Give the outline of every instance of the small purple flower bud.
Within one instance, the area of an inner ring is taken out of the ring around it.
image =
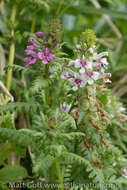
[[[34,43],[32,42],[36,42],[36,40],[34,38],[30,37],[29,37],[28,41]]]
[[[55,41],[53,45],[54,45],[55,48],[57,44],[57,41]]]
[[[35,33],[38,38],[41,38],[43,35],[43,33],[41,32],[37,32]]]

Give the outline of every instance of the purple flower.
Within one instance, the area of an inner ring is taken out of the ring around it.
[[[102,58],[101,60],[100,58],[100,64],[104,66],[104,65],[108,65],[107,59],[106,58]]]
[[[35,49],[39,49],[40,51],[40,46],[35,42],[34,41],[33,45]]]
[[[42,64],[48,64],[48,62],[50,62],[54,60],[55,56],[55,55],[49,52],[51,51],[47,48],[46,47],[44,52],[41,52],[37,53],[38,58],[42,60]]]
[[[104,73],[104,69],[102,65],[99,63],[95,64],[94,63],[94,67],[98,69],[103,73]]]
[[[70,109],[71,105],[69,105],[64,102],[64,103],[60,105],[61,110],[64,112],[68,112]]]
[[[103,66],[104,68],[106,64],[107,66],[108,64],[107,59],[102,57],[107,56],[108,56],[108,52],[103,52],[99,54],[95,53],[93,59],[97,62],[93,65],[96,67],[101,71],[104,72]]]
[[[24,57],[24,62],[28,62],[26,63],[30,62],[31,58],[32,57],[26,57],[25,59]]]
[[[84,74],[88,77],[86,78],[92,78],[93,74],[93,72],[91,71],[89,71]]]
[[[68,80],[73,87],[72,88],[73,92],[74,91],[78,90],[79,85],[82,89],[85,85],[86,83],[86,82],[79,74],[71,70],[68,71],[70,72],[65,73],[63,72],[61,76],[62,79]]]
[[[27,68],[32,64],[34,64],[37,60],[37,58],[31,57],[26,57],[25,59],[24,57],[24,62],[28,63],[24,66]]]
[[[68,66],[74,66],[76,68],[80,68],[80,61],[81,60],[78,59],[70,61]]]
[[[88,62],[84,61],[80,61],[80,66],[81,70],[80,68],[80,73],[84,73],[85,72],[85,68],[88,64]]]
[[[33,44],[34,45],[28,46],[27,45],[27,49],[32,49],[30,50],[35,49],[40,49],[40,47],[37,42],[34,38],[31,37],[27,40]]]
[[[74,78],[73,74],[68,73],[64,73],[64,71],[61,76],[62,79],[70,79]]]
[[[43,33],[41,32],[37,32],[35,33],[38,38],[41,38],[43,35]]]
[[[28,45],[30,46],[27,46],[27,50],[34,50],[35,48],[36,47],[32,45]]]
[[[103,70],[102,66],[100,65],[102,64],[97,64],[95,65],[99,70]]]
[[[55,57],[53,54],[49,53],[48,58],[47,56],[48,61],[53,61]]]
[[[68,65],[74,67],[74,69],[68,69],[68,71],[67,72],[63,72],[61,76],[62,79],[68,80],[72,87],[72,90],[77,91],[79,87],[82,88],[87,84],[91,85],[97,80],[103,79],[104,82],[110,82],[108,78],[111,76],[107,73],[104,73],[104,69],[106,65],[108,65],[107,59],[103,57],[108,55],[108,52],[104,52],[97,54],[98,53],[94,53],[95,48],[93,45],[93,47],[88,49],[88,53],[93,54],[89,57],[85,57],[85,55],[79,55],[79,58],[75,60],[70,61]],[[79,45],[78,49],[82,48]],[[98,67],[99,71],[96,71]],[[102,72],[99,72],[100,71]]]
[[[42,60],[43,58],[44,60],[45,56],[43,52],[38,52],[37,54],[38,58]]]
[[[74,84],[76,85],[80,85],[82,82],[82,80],[77,78],[77,79],[74,80]]]
[[[25,54],[29,56],[29,57],[24,58],[24,62],[28,63],[26,64],[26,68],[27,68],[32,64],[36,63],[36,62],[38,59],[41,60],[42,64],[48,64],[48,62],[52,62],[55,58],[55,55],[50,52],[51,51],[47,46],[46,48],[45,46],[45,42],[42,47],[44,48],[45,47],[45,48],[44,51],[42,49],[40,45],[41,42],[42,44],[43,40],[43,39],[41,40],[37,39],[37,38],[41,38],[43,37],[43,33],[41,32],[36,32],[35,34],[37,37],[35,40],[33,37],[29,37],[28,41],[32,43],[31,45],[28,45],[25,51]],[[55,47],[57,42],[58,41],[55,41],[53,46]]]
[[[99,72],[97,72],[87,71],[84,75],[84,76],[86,79],[88,84],[93,84],[94,82],[94,80],[98,80],[99,78],[99,74],[100,76]]]
[[[31,37],[30,37],[29,37],[28,41],[33,43],[37,41],[33,38]]]
[[[89,61],[84,60],[84,58],[81,60],[77,59],[73,61],[71,61],[69,62],[69,66],[74,66],[76,68],[80,68],[79,72],[81,73],[81,74],[85,72],[85,69],[92,69],[92,62],[87,62]]]
[[[44,51],[47,56],[50,52],[49,48],[45,48],[45,51]]]
[[[55,48],[57,44],[57,41],[55,41],[53,45]]]
[[[83,67],[85,67],[88,63],[85,61],[80,61],[80,65]]]
[[[25,52],[26,55],[30,55],[35,56],[36,54],[37,53],[32,50],[28,49],[26,49]]]
[[[45,59],[43,59],[42,62],[42,64],[48,64],[48,61]]]
[[[74,78],[74,86],[72,88],[73,92],[74,91],[78,90],[78,86],[80,86],[82,89],[85,85],[84,80],[80,78],[76,78],[75,80]]]
[[[31,58],[31,62],[30,60],[29,64],[33,64],[38,60],[36,58],[32,57]]]

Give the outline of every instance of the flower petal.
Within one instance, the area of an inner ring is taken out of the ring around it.
[[[38,38],[41,38],[43,35],[43,33],[41,32],[37,32],[35,33]]]
[[[93,84],[94,83],[93,78],[92,80],[91,78],[87,80],[88,84]]]
[[[48,61],[53,61],[55,57],[55,55],[50,53],[47,57]]]
[[[95,80],[98,80],[99,78],[100,73],[98,72],[93,72],[93,76],[91,77]]]
[[[72,89],[73,91],[77,91],[78,89],[78,87],[77,86],[73,86]]]
[[[42,60],[45,59],[45,56],[43,52],[38,52],[37,54],[38,58]]]
[[[42,64],[48,64],[48,62],[45,58],[43,61],[42,59]]]
[[[83,68],[82,68],[78,71],[82,74],[83,73],[85,73],[85,69]]]

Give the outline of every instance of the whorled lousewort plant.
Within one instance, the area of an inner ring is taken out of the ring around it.
[[[108,52],[104,52],[98,53],[96,42],[96,38],[94,34],[91,30],[87,30],[86,32],[82,33],[80,42],[76,45],[75,52],[75,60],[69,60],[66,56],[58,54],[57,47],[61,48],[59,42],[55,39],[55,35],[50,37],[50,44],[49,41],[48,34],[45,35],[40,32],[37,32],[35,38],[29,38],[29,41],[32,42],[32,46],[28,46],[25,53],[30,56],[24,59],[27,62],[26,67],[32,66],[33,63],[35,68],[39,64],[43,68],[40,77],[45,79],[45,71],[47,72],[46,79],[50,81],[45,88],[40,88],[36,91],[44,96],[44,97],[40,113],[34,117],[32,127],[40,131],[44,134],[42,140],[42,148],[39,158],[35,153],[35,164],[33,168],[34,172],[44,177],[44,181],[48,183],[58,183],[61,185],[61,189],[76,189],[78,187],[69,187],[65,184],[75,183],[79,185],[83,183],[85,188],[96,189],[94,185],[90,187],[85,187],[90,184],[98,184],[98,189],[102,189],[104,184],[105,185],[105,189],[113,189],[124,186],[124,179],[122,179],[121,174],[125,173],[123,169],[126,164],[121,152],[116,145],[113,130],[117,130],[120,133],[119,125],[112,123],[116,120],[122,123],[123,127],[126,119],[125,115],[121,113],[122,105],[117,102],[116,98],[112,95],[111,91],[107,88],[106,83],[110,83],[111,74],[107,72],[108,68]],[[120,120],[124,117],[124,121]],[[106,187],[107,183],[110,187]]]
[[[32,80],[26,82],[29,90],[24,98],[26,101],[31,100],[32,105],[36,104],[36,108],[30,109],[27,108],[26,118],[28,128],[18,130],[10,129],[10,131],[2,128],[1,133],[2,138],[9,141],[19,149],[28,150],[32,164],[32,173],[30,174],[34,183],[40,182],[42,187],[38,187],[38,189],[55,189],[76,190],[78,189],[89,190],[99,189],[122,190],[127,187],[126,182],[126,175],[127,160],[124,154],[125,150],[126,138],[126,119],[125,110],[121,104],[108,88],[107,83],[111,83],[111,75],[108,71],[108,52],[99,52],[96,43],[96,37],[92,30],[87,30],[82,34],[79,42],[74,50],[74,58],[70,59],[68,55],[63,52],[62,48],[64,43],[61,41],[62,35],[59,22],[55,20],[49,24],[47,33],[37,32],[28,39],[29,43],[25,52],[24,62],[26,67],[25,71]],[[13,109],[23,105],[24,107],[29,102],[17,104]],[[30,178],[25,178],[23,182],[29,182]],[[32,189],[29,185],[28,189]]]

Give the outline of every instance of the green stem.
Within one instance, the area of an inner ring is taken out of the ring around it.
[[[55,164],[52,164],[51,168],[50,169],[50,184],[51,184],[50,190],[54,190],[54,186],[53,188],[52,184],[54,184],[54,179],[55,175],[54,174],[55,168]]]
[[[50,105],[49,93],[49,89],[47,88],[45,88],[45,100],[47,105]]]
[[[14,35],[14,27],[11,31],[11,43],[9,53],[9,58],[8,65],[13,65],[14,61],[15,52],[15,48]],[[6,84],[8,91],[10,91],[12,78],[12,70],[10,67],[7,72],[7,83]],[[11,18],[10,18],[12,25],[14,25],[16,16],[16,13],[17,7],[15,3],[12,8]]]
[[[47,105],[50,105],[50,98],[49,87],[46,87],[45,90],[45,101]],[[47,80],[48,78],[48,69],[49,69],[47,64],[46,66],[45,64],[45,75]]]
[[[60,167],[59,163],[56,159],[56,168],[59,181],[60,186],[61,188],[59,189],[63,190],[63,180]]]
[[[31,32],[34,33],[35,32],[36,20],[37,17],[35,13],[33,20],[32,19]]]
[[[55,176],[55,166],[56,168],[57,173],[60,186],[60,189],[63,190],[63,180],[60,167],[58,160],[56,160],[54,164],[51,166],[50,173],[50,182],[51,186],[50,190],[54,190],[54,187],[51,185],[55,183],[55,178],[54,180]]]

